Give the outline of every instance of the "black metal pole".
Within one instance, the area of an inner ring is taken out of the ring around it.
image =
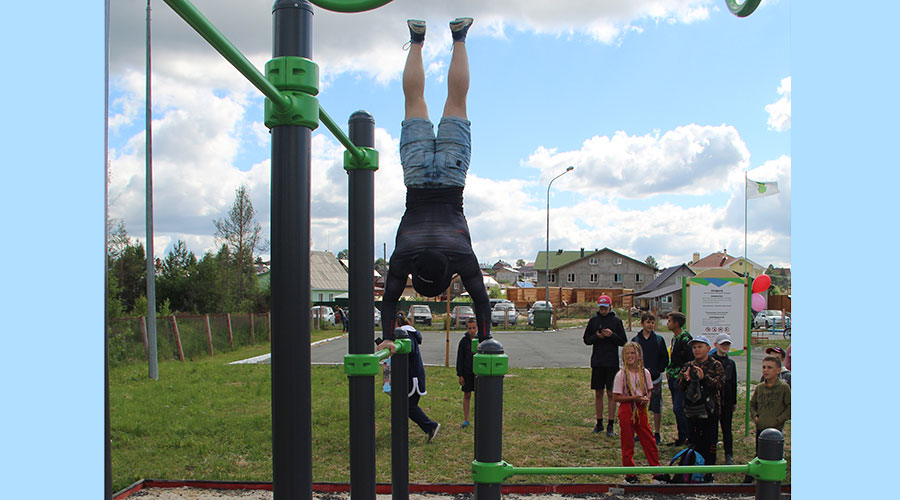
[[[762,460],[779,461],[783,459],[784,443],[784,438],[782,433],[776,429],[769,428],[762,431],[758,439],[758,446],[757,457]],[[756,489],[756,500],[779,500],[781,497],[781,481],[767,481],[758,479]]]
[[[366,169],[349,169],[349,176],[349,291],[349,299],[351,318],[349,329],[349,354],[372,354],[374,350],[373,338],[374,326],[374,280],[373,276],[374,236],[374,171]],[[352,500],[374,500],[376,496],[375,463],[375,411],[374,376],[349,376],[350,491]],[[374,147],[374,118],[365,111],[357,111],[349,118],[349,137],[355,146]]]
[[[484,463],[496,463],[502,461],[502,428],[503,386],[504,374],[495,375],[475,375],[475,406],[474,410],[475,424],[475,460]],[[475,482],[474,487],[474,499],[479,500],[501,500],[501,483],[491,484]],[[504,353],[503,346],[494,339],[489,339],[480,343],[478,347],[478,354],[499,355]]]
[[[409,450],[408,427],[409,399],[408,393],[409,363],[409,354],[395,354],[391,359],[391,434],[392,500],[409,500]],[[408,332],[399,328],[394,330],[394,339],[409,338]]]
[[[310,182],[311,130],[303,126],[279,125],[272,128],[271,189],[272,210],[271,221],[271,310],[272,333],[271,340],[273,491],[274,499],[312,499],[310,324]],[[273,7],[273,57],[296,56],[311,58],[312,6],[305,0],[277,0]]]

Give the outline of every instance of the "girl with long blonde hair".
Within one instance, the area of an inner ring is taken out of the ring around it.
[[[619,404],[618,415],[623,466],[635,466],[634,457],[634,436],[637,435],[649,465],[659,466],[658,449],[648,421],[647,408],[653,386],[650,372],[643,365],[643,358],[641,346],[633,341],[626,344],[622,349],[622,368],[615,376],[613,387],[613,398]],[[626,475],[626,481],[630,483],[638,482],[636,475]]]

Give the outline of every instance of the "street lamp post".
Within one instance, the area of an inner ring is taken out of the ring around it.
[[[573,170],[575,166],[569,166],[564,172],[556,176],[548,183],[547,194],[547,214],[546,237],[546,278],[545,301],[550,305],[549,294],[549,277],[550,273],[549,262],[549,227],[550,223],[549,212],[549,204],[550,188],[553,181],[569,172]]]

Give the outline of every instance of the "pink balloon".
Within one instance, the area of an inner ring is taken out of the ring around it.
[[[758,293],[754,293],[751,297],[751,306],[752,310],[757,312],[765,309],[766,303],[766,299],[762,295]]]
[[[756,277],[753,282],[752,287],[752,293],[761,293],[765,291],[770,287],[771,283],[771,278],[767,275],[763,274]]]

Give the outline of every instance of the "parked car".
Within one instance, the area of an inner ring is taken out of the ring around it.
[[[454,306],[450,313],[450,320],[452,325],[459,325],[464,326],[466,322],[469,318],[474,318],[475,316],[474,310],[469,306]]]
[[[489,302],[492,310],[497,304],[502,303],[507,303],[512,304],[512,302],[507,299],[501,298],[492,298],[488,300],[490,301]]]
[[[311,317],[314,324],[318,321],[321,323],[325,323],[333,325],[335,324],[335,315],[333,309],[327,306],[313,306],[311,309]]]
[[[418,305],[411,305],[407,314],[407,318],[414,324],[420,323],[429,326],[432,324],[432,314],[429,305]]]
[[[517,325],[518,312],[517,312],[514,304],[510,302],[503,302],[495,305],[491,313],[491,318],[492,326],[496,326],[506,324],[513,325]]]
[[[761,310],[756,316],[754,320],[754,328],[769,328],[773,325],[778,329],[782,329],[784,328],[782,316],[782,312],[778,310]],[[789,329],[791,325],[791,321],[789,313],[785,313],[784,318]]]
[[[381,314],[378,308],[376,306],[374,309],[374,324],[377,328],[381,326]]]
[[[553,308],[552,303],[545,301],[535,301],[529,309],[528,316],[528,324],[533,326],[534,316],[534,310],[549,310],[552,314]]]

